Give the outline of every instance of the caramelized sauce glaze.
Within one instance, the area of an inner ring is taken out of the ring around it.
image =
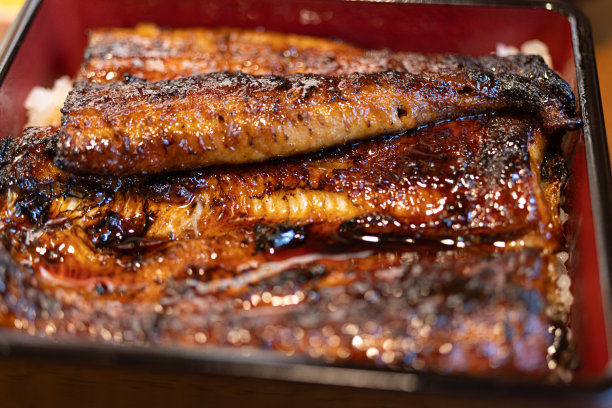
[[[414,74],[393,72],[331,76],[296,74],[285,76],[253,76],[240,73],[218,73],[154,82],[135,82],[128,84],[105,84],[77,83],[66,99],[58,141],[57,162],[72,172],[121,175],[158,173],[198,168],[209,165],[247,163],[302,153],[388,133],[396,133],[443,120],[504,110],[528,112],[538,117],[547,132],[562,131],[579,125],[574,112],[565,112],[561,100],[542,93],[541,89],[525,78],[515,75],[462,70],[455,72]]]
[[[511,74],[527,78],[547,93],[562,101],[566,112],[575,112],[574,95],[569,85],[544,63],[541,57],[534,55],[518,55],[501,58],[491,55],[477,57],[449,54],[424,54],[383,50],[366,50],[341,41],[283,33],[231,28],[160,29],[150,25],[141,25],[135,28],[102,28],[91,30],[83,64],[75,78],[99,83],[140,80],[155,81],[178,78],[215,72],[241,72],[252,75],[286,75],[300,73],[327,75],[344,75],[354,73],[373,73],[385,71],[405,72],[417,75],[427,72],[485,71],[501,74]]]
[[[555,340],[555,327],[563,327],[563,314],[550,315],[556,304],[556,259],[552,254],[560,247],[559,228],[548,198],[540,191],[540,176],[546,144],[536,120],[521,116],[484,116],[436,124],[413,131],[334,148],[307,155],[239,166],[219,166],[177,174],[131,177],[74,175],[53,165],[57,135],[54,128],[28,129],[22,138],[2,142],[2,242],[18,264],[2,269],[4,324],[58,338],[81,336],[120,343],[244,346],[273,349],[344,364],[372,363],[398,369],[423,369],[446,372],[523,374],[542,377],[550,374],[548,349]],[[290,201],[296,191],[314,201]],[[340,196],[347,204],[345,209],[337,205]],[[559,195],[558,184],[547,192]],[[547,168],[546,178],[556,180]]]
[[[556,255],[564,247],[559,208],[565,166],[548,145],[557,133],[579,126],[572,89],[537,57],[426,55],[362,49],[340,42],[301,36],[232,29],[159,30],[151,26],[94,30],[79,74],[77,86],[66,102],[62,127],[27,128],[22,136],[0,140],[0,325],[55,339],[93,339],[111,343],[193,347],[208,345],[270,349],[336,364],[527,378],[555,377],[572,362],[566,358],[568,305],[567,278]]]

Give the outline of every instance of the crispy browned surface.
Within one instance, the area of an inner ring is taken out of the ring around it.
[[[197,333],[205,333],[207,341],[221,344],[254,346],[264,341],[287,353],[307,354],[330,361],[376,362],[385,366],[415,368],[423,367],[440,372],[469,372],[474,375],[499,372],[520,372],[535,376],[547,375],[546,347],[553,340],[547,329],[551,323],[544,310],[545,296],[555,290],[548,286],[547,267],[555,259],[539,258],[536,251],[509,252],[484,258],[460,251],[441,251],[431,255],[404,252],[400,257],[385,253],[343,262],[308,262],[263,280],[243,291],[232,292],[222,304],[234,304],[234,312],[228,314],[229,322],[222,311],[220,318],[188,319],[177,318],[177,313],[166,317],[159,325],[167,329],[156,339],[165,342],[178,337],[186,343],[197,344]],[[193,293],[197,301],[186,300],[182,296],[164,306],[176,311],[201,316],[213,305],[218,310],[217,297],[211,297],[207,292],[208,283],[192,282],[176,288],[178,293]],[[274,305],[285,308],[284,313],[274,313]]]
[[[80,83],[65,107],[63,138],[58,158],[72,171],[106,174],[136,174],[195,168],[211,164],[249,162],[308,151],[386,132],[392,132],[439,120],[503,108],[529,111],[541,117],[548,131],[575,126],[573,95],[569,86],[537,57],[521,56],[506,58],[487,56],[476,58],[453,55],[426,55],[362,49],[348,44],[319,38],[235,29],[191,29],[161,30],[147,24],[133,29],[100,29],[92,31],[84,63],[77,77],[97,82],[174,79],[190,75],[223,71],[241,71],[247,74],[291,74],[344,75],[348,80],[314,76],[294,76],[290,79],[226,74],[148,85],[140,83],[103,88]],[[368,76],[350,76],[352,72],[375,73],[391,69],[405,74],[387,79],[374,78],[375,87]],[[201,87],[219,90],[213,94],[194,90]],[[83,104],[97,111],[91,116],[82,110]],[[149,97],[140,99],[139,94],[146,93]],[[108,109],[111,99],[115,108]]]
[[[383,134],[395,133],[443,120],[506,109],[530,112],[539,117],[548,131],[557,131],[574,127],[578,122],[565,112],[560,101],[543,96],[539,88],[520,77],[460,71],[458,72],[415,75],[390,72],[373,74],[354,74],[343,76],[294,75],[283,77],[220,73],[152,83],[110,84],[106,85],[79,83],[67,98],[64,108],[57,157],[62,166],[74,172],[105,174],[143,174],[188,169],[217,164],[255,162],[273,158],[313,151],[326,147]]]
[[[373,73],[388,70],[416,74],[427,72],[453,72],[459,70],[483,71],[517,75],[527,78],[562,101],[566,110],[571,113],[575,110],[572,90],[568,85],[537,56],[519,55],[503,58],[492,56],[473,57],[448,54],[423,54],[382,50],[366,50],[346,43],[320,38],[281,33],[229,28],[212,29],[202,28],[162,30],[150,25],[141,25],[133,29],[119,28],[106,28],[93,30],[90,34],[84,62],[75,78],[98,82],[132,80],[136,78],[152,81],[171,79],[206,73],[229,71],[254,75],[307,73],[327,75],[342,75],[356,72]]]
[[[463,245],[515,240],[531,236],[528,245],[555,249],[559,226],[540,188],[539,176],[545,142],[535,122],[521,118],[484,117],[444,123],[402,135],[373,140],[309,155],[259,164],[213,168],[174,175],[133,178],[75,176],[57,169],[52,163],[54,136],[50,129],[29,129],[23,139],[7,143],[3,159],[7,164],[0,175],[3,186],[12,197],[4,202],[5,225],[22,225],[27,230],[36,225],[48,225],[40,231],[77,227],[84,232],[73,234],[100,248],[118,248],[139,240],[156,244],[160,241],[213,236],[239,228],[252,228],[257,224],[289,223],[298,226],[323,223],[346,239],[362,239],[369,236],[391,237],[420,243],[460,238]],[[20,242],[18,237],[10,246],[24,255],[37,258],[37,243],[29,240]],[[55,263],[43,256],[40,260],[48,271],[53,271]],[[49,239],[67,248],[68,237]],[[88,263],[88,268],[74,268],[77,273],[84,273],[96,263]],[[188,258],[181,261],[185,266],[191,262]],[[59,255],[68,255],[65,248]]]
[[[160,30],[152,26],[142,25],[134,29],[98,29],[91,31],[83,65],[75,77],[96,82],[120,81],[125,74],[148,80],[170,79],[204,73],[230,71],[240,71],[251,74],[286,74],[303,72],[330,74],[337,70],[336,58],[358,57],[363,53],[360,49],[339,41],[290,34],[237,29],[233,28]],[[384,58],[376,62],[372,61],[379,69],[366,71],[375,72],[385,69]]]
[[[548,348],[555,340],[548,327],[556,325],[548,313],[553,306],[554,286],[547,265],[555,260],[531,250],[499,253],[487,251],[487,255],[462,251],[419,252],[365,251],[343,257],[342,253],[293,256],[282,262],[286,252],[280,251],[263,268],[252,262],[241,270],[236,268],[237,259],[266,259],[271,255],[248,256],[250,244],[246,244],[242,255],[235,244],[218,253],[217,268],[194,265],[185,279],[161,286],[156,300],[144,300],[122,286],[96,285],[89,291],[66,290],[38,275],[9,268],[0,270],[5,286],[0,305],[14,315],[8,322],[11,326],[57,338],[82,337],[120,343],[176,344],[200,346],[204,344],[265,348],[323,359],[328,362],[374,363],[391,367],[446,372],[468,372],[474,375],[491,374],[545,376],[550,373],[547,364]],[[197,239],[175,243],[164,251],[157,251],[167,259],[184,256],[186,247],[198,252],[204,243]],[[150,294],[155,285],[144,288]]]
[[[552,251],[557,247],[553,238],[559,227],[550,229],[551,211],[537,186],[545,143],[535,121],[514,117],[485,117],[444,123],[397,136],[381,138],[305,156],[252,165],[220,167],[165,176],[129,177],[74,176],[52,166],[54,129],[29,129],[22,140],[6,141],[2,150],[3,244],[27,271],[4,270],[4,306],[13,316],[5,324],[58,337],[85,336],[119,342],[196,345],[209,344],[266,348],[338,362],[364,363],[370,361],[392,367],[452,372],[548,375],[547,348],[555,341],[547,327],[562,323],[563,317],[556,300]],[[26,316],[48,316],[29,320]]]
[[[95,82],[113,81],[127,73],[126,83],[98,84],[80,82],[66,103],[62,128],[28,128],[22,137],[0,142],[0,243],[0,321],[3,325],[59,339],[87,338],[119,343],[192,346],[211,345],[271,349],[341,364],[371,364],[398,369],[546,377],[557,364],[564,366],[567,307],[561,300],[556,256],[563,243],[558,212],[563,166],[547,152],[550,134],[578,126],[570,88],[536,58],[433,56],[361,50],[346,44],[311,38],[226,29],[159,32],[150,26],[134,30],[95,30],[81,75]],[[240,69],[235,58],[249,56],[242,65],[256,74],[314,72],[318,75],[262,76],[222,73],[151,83],[134,78],[161,79],[159,67],[170,70],[163,78],[179,78],[189,70]],[[394,73],[352,74],[354,68],[368,72],[393,65]],[[327,145],[366,138],[359,141],[295,156]],[[166,171],[204,166],[210,167],[173,173]],[[292,156],[238,165],[280,155]]]
[[[58,337],[82,336],[120,342],[208,344],[270,348],[332,361],[358,363],[372,361],[392,367],[452,372],[548,375],[547,350],[554,340],[547,327],[562,323],[562,306],[557,304],[553,264],[559,226],[550,229],[551,211],[538,187],[545,142],[536,121],[519,117],[485,117],[443,123],[402,135],[376,139],[309,155],[259,164],[211,168],[186,173],[141,177],[76,176],[58,169],[52,163],[54,153],[54,129],[29,129],[22,139],[4,141],[2,148],[2,239],[12,258],[22,265],[2,269],[4,321],[6,325]],[[318,197],[310,201],[289,200],[299,189],[303,197]],[[336,204],[339,196],[352,206],[350,211]]]
[[[12,211],[33,221],[64,219],[89,230],[99,228],[108,217],[129,220],[135,236],[152,240],[201,236],[259,223],[290,223],[298,225],[323,222],[336,225],[351,220],[351,225],[364,233],[377,228],[377,221],[366,220],[376,214],[383,215],[394,221],[385,224],[382,232],[417,239],[436,240],[460,236],[466,241],[510,240],[530,234],[549,234],[539,245],[554,246],[557,226],[551,229],[548,224],[556,220],[540,189],[540,168],[546,143],[541,130],[534,121],[518,117],[483,117],[442,123],[400,135],[383,137],[309,155],[239,166],[222,166],[179,174],[131,178],[76,176],[59,170],[52,164],[54,135],[29,129],[24,139],[12,142],[3,159],[9,163],[0,174],[0,181],[19,196],[11,205]],[[115,239],[118,243],[130,236]]]

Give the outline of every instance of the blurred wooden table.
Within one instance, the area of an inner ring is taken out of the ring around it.
[[[6,33],[10,25],[13,20],[17,15],[21,7],[25,0],[0,0],[0,39],[2,39]]]
[[[577,2],[579,6],[590,19],[592,26],[600,86],[604,116],[607,129],[612,129],[612,22],[612,0],[581,0]],[[607,131],[609,153],[612,153],[610,146],[612,143],[612,131]]]

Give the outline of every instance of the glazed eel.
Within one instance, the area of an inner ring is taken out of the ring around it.
[[[88,338],[123,344],[242,346],[275,350],[343,364],[373,363],[393,369],[548,377],[557,364],[564,366],[568,304],[556,252],[564,247],[558,208],[564,165],[546,152],[557,133],[578,126],[571,88],[534,56],[492,57],[429,56],[364,50],[342,43],[304,37],[221,29],[160,32],[145,26],[127,43],[92,40],[79,77],[97,82],[124,81],[107,85],[79,82],[66,103],[62,128],[33,128],[0,142],[0,283],[0,324],[59,339]],[[315,152],[254,163],[203,166],[193,156],[207,155],[234,163],[283,155],[295,136],[305,152],[346,140],[346,136],[360,140]],[[204,121],[218,133],[210,146],[198,143]],[[202,102],[215,102],[221,118],[201,109]],[[221,73],[174,79],[219,69],[246,73]],[[318,127],[323,140],[310,140],[308,127]],[[313,73],[283,78],[258,74],[293,74],[299,72]],[[112,35],[130,36],[130,30],[107,30]],[[395,70],[397,73],[353,74],[368,71]],[[332,116],[315,116],[318,110],[332,109]],[[153,165],[147,169],[144,155],[152,153]],[[237,56],[253,55],[237,65]],[[260,115],[272,106],[273,115]]]
[[[491,376],[553,378],[556,365],[566,365],[567,341],[565,331],[567,308],[559,298],[555,257],[530,249],[500,252],[486,249],[482,252],[457,249],[437,252],[382,251],[341,254],[333,256],[294,256],[287,261],[273,260],[264,268],[243,270],[235,277],[221,261],[217,268],[192,268],[185,279],[160,285],[156,296],[148,299],[106,284],[97,284],[92,291],[70,290],[61,285],[51,285],[39,273],[16,263],[0,250],[0,295],[1,323],[32,334],[63,340],[83,338],[119,344],[177,345],[190,346],[214,345],[276,350],[288,355],[298,355],[341,364],[373,364],[390,368]]]
[[[159,173],[197,168],[209,165],[257,162],[276,157],[298,154],[383,134],[397,133],[435,122],[503,110],[529,112],[539,119],[548,134],[578,127],[581,120],[564,108],[562,101],[547,94],[527,79],[519,76],[460,70],[452,73],[424,73],[419,75],[393,72],[331,76],[300,74],[285,76],[253,76],[240,73],[217,73],[165,81],[101,84],[77,83],[65,102],[56,159],[62,167],[73,172],[122,175]]]
[[[476,57],[452,54],[424,54],[409,52],[392,52],[388,50],[366,50],[344,42],[316,37],[256,30],[229,28],[160,29],[150,24],[142,24],[133,28],[99,28],[91,31],[83,62],[75,79],[103,83],[140,79],[150,81],[157,81],[215,72],[241,72],[252,75],[284,75],[300,73],[327,75],[344,75],[354,73],[373,73],[385,71],[405,72],[417,75],[427,72],[450,72],[467,70],[516,75],[527,78],[562,102],[566,110],[570,112],[575,110],[573,94],[569,85],[536,55],[518,55],[501,58],[491,55]]]
[[[241,256],[231,253],[256,232],[273,228],[287,245],[300,245],[310,236],[331,244],[338,242],[363,244],[389,241],[398,246],[471,247],[486,245],[501,248],[538,248],[552,254],[561,242],[558,208],[560,184],[554,174],[541,180],[540,173],[549,174],[550,160],[543,160],[547,142],[537,122],[524,116],[485,116],[436,124],[419,130],[378,138],[307,155],[237,166],[218,166],[177,174],[124,177],[77,175],[59,169],[53,162],[57,134],[54,128],[29,128],[21,139],[4,140],[0,181],[4,193],[1,207],[4,242],[15,258],[61,281],[88,286],[115,280],[133,286],[156,277],[158,284],[183,275],[195,264],[207,269],[221,260],[212,255],[225,251],[240,264],[254,261],[252,248]],[[265,249],[270,245],[259,243],[255,247]],[[169,257],[166,251],[178,251]]]
[[[557,285],[560,223],[556,219],[560,183],[551,174],[545,139],[537,121],[525,116],[485,116],[431,125],[426,128],[267,163],[215,167],[176,174],[122,177],[71,174],[54,166],[56,128],[31,128],[21,138],[2,141],[0,183],[3,192],[0,209],[2,246],[11,252],[0,267],[2,324],[61,339],[84,337],[119,343],[243,346],[263,348],[346,364],[372,363],[392,368],[545,377],[564,357],[566,306]],[[540,189],[555,182],[556,188]]]

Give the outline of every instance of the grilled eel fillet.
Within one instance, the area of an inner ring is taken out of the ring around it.
[[[483,71],[521,76],[530,80],[547,93],[562,101],[565,110],[572,113],[575,109],[573,94],[569,85],[544,63],[540,57],[533,55],[519,55],[501,58],[492,55],[476,57],[448,54],[424,54],[405,52],[392,52],[385,50],[367,50],[342,42],[321,38],[290,34],[230,28],[208,29],[203,28],[162,30],[149,24],[143,24],[133,28],[104,28],[91,30],[84,61],[75,78],[101,83],[142,79],[149,81],[157,81],[215,72],[241,72],[252,75],[284,75],[300,73],[327,75],[344,75],[354,73],[373,73],[385,71],[405,72],[417,75],[427,72]]]
[[[435,124],[426,128],[265,163],[214,167],[177,174],[123,177],[72,174],[55,166],[57,128],[31,128],[19,139],[5,139],[0,147],[1,232],[3,246],[10,251],[9,267],[0,269],[2,324],[59,338],[81,336],[122,343],[203,344],[262,347],[334,361],[356,363],[370,361],[392,367],[452,372],[521,374],[541,377],[550,374],[549,364],[557,364],[563,342],[564,306],[558,299],[554,251],[558,249],[560,225],[555,214],[560,186],[541,189],[539,184],[552,185],[552,180],[539,180],[548,162],[544,157],[547,142],[537,121],[525,116],[485,116]]]
[[[89,337],[118,343],[209,344],[269,348],[338,362],[373,362],[390,367],[479,374],[495,373],[546,376],[561,357],[567,311],[558,297],[554,251],[558,249],[560,225],[556,213],[560,182],[546,178],[551,165],[543,154],[547,144],[540,126],[530,118],[511,116],[494,118],[485,116],[435,125],[428,129],[387,136],[296,158],[277,159],[261,165],[220,166],[177,174],[127,177],[69,173],[54,164],[58,143],[57,129],[28,129],[21,140],[6,140],[0,144],[1,238],[10,255],[0,251],[0,305],[2,324],[51,337]]]
[[[65,101],[56,160],[62,167],[73,172],[122,175],[159,173],[203,167],[208,165],[256,162],[276,157],[297,154],[384,134],[406,131],[433,122],[501,110],[530,112],[539,118],[548,133],[575,128],[580,122],[573,112],[565,112],[561,101],[543,93],[539,87],[519,76],[465,70],[451,73],[424,73],[420,75],[392,72],[330,76],[298,74],[286,76],[254,76],[237,73],[217,73],[165,81],[102,84],[78,83]]]
[[[294,262],[270,262],[269,275],[250,270],[234,276],[220,267],[214,271],[194,269],[189,278],[164,286],[156,300],[144,301],[123,295],[116,300],[107,294],[115,288],[99,285],[94,292],[72,291],[56,287],[49,288],[37,273],[16,264],[2,252],[0,267],[2,323],[35,334],[61,339],[87,338],[122,344],[203,345],[242,346],[277,350],[290,355],[305,355],[326,361],[352,364],[364,362],[396,368],[489,375],[547,377],[563,352],[562,320],[556,320],[550,311],[563,315],[563,306],[556,298],[554,258],[533,250],[475,253],[463,249],[433,253],[382,251],[331,257],[296,257]]]
[[[312,154],[281,159],[263,163],[215,167],[169,175],[123,177],[76,175],[62,170],[52,163],[57,135],[54,128],[29,128],[21,139],[5,141],[4,166],[0,179],[1,183],[12,198],[4,202],[8,205],[5,211],[35,223],[64,219],[89,231],[104,230],[103,223],[127,223],[137,237],[154,240],[193,238],[257,223],[269,224],[287,222],[297,225],[312,223],[327,223],[337,226],[352,219],[355,228],[367,230],[368,218],[376,214],[392,219],[381,233],[435,241],[459,236],[476,243],[532,237],[532,246],[546,246],[556,242],[559,223],[554,193],[546,196],[541,188],[540,173],[547,141],[537,122],[525,117],[510,116],[498,117],[483,116],[438,124],[398,135],[385,136]]]
[[[4,141],[0,181],[5,193],[1,208],[4,243],[14,258],[38,271],[44,271],[43,282],[59,287],[93,290],[97,288],[120,288],[121,297],[127,293],[146,299],[156,299],[165,285],[197,273],[210,277],[216,273],[232,282],[232,275],[248,270],[259,271],[267,265],[266,251],[311,246],[313,241],[324,245],[313,252],[321,253],[339,243],[347,247],[385,241],[397,249],[421,246],[537,248],[548,254],[556,250],[559,242],[558,188],[541,189],[539,184],[550,185],[552,180],[539,180],[547,142],[536,122],[526,117],[477,117],[447,122],[399,135],[383,137],[304,156],[230,167],[220,166],[179,174],[135,177],[81,176],[60,170],[53,162],[56,133],[54,128],[30,128],[21,139]]]

